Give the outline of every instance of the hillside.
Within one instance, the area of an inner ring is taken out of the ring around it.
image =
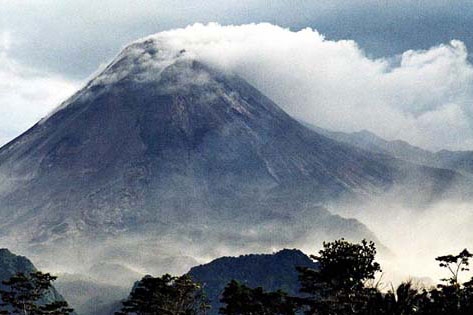
[[[231,280],[236,280],[252,288],[263,286],[264,290],[273,291],[280,289],[297,296],[299,292],[298,274],[295,267],[299,266],[306,267],[317,268],[317,265],[307,256],[299,250],[285,249],[273,254],[255,254],[236,257],[225,257],[219,258],[207,264],[194,267],[188,273],[194,280],[202,284],[205,292],[212,305],[211,314],[217,314],[220,306],[219,298],[225,287]]]

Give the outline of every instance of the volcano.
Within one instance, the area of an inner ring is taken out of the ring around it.
[[[334,216],[320,206],[334,200],[356,200],[384,192],[396,186],[417,187],[413,190],[427,192],[429,196],[445,193],[464,179],[453,171],[420,166],[337,142],[303,126],[242,78],[198,61],[189,51],[171,49],[157,39],[148,38],[129,45],[99,74],[53,112],[23,134],[0,149],[0,200],[1,230],[4,235],[14,234],[33,242],[79,235],[114,235],[128,231],[159,230],[174,224],[231,227],[235,229],[272,222],[295,222],[309,214],[314,225],[329,231],[335,228],[363,230],[360,224]]]

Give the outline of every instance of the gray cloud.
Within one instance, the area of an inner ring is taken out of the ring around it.
[[[8,51],[13,38],[7,33],[0,34],[0,145],[4,144],[32,125],[60,102],[72,94],[77,87],[79,83],[65,79],[61,76],[47,73],[20,64],[8,56]]]

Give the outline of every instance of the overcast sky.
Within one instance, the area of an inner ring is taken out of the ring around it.
[[[314,48],[302,56],[300,71],[330,62],[334,65],[342,62],[366,65],[368,74],[364,76],[354,75],[366,68],[326,68],[339,76],[326,81],[306,81],[299,92],[307,94],[304,107],[294,107],[289,100],[280,95],[269,95],[295,116],[299,114],[320,125],[348,131],[367,128],[389,138],[399,137],[419,145],[433,149],[446,147],[454,149],[473,148],[473,134],[471,112],[471,55],[467,51],[473,49],[473,4],[469,1],[414,1],[378,0],[348,1],[210,0],[135,1],[111,0],[94,1],[76,0],[0,0],[0,145],[12,139],[50,111],[82,84],[100,65],[110,60],[128,42],[147,35],[200,22],[217,22],[222,25],[267,22],[290,30],[287,34],[271,28],[272,42],[266,41],[261,50],[267,55],[279,47],[304,50],[303,44],[312,43]],[[372,111],[376,115],[380,114],[391,115],[378,125],[386,124],[393,118],[394,123],[384,129],[374,126],[373,120],[363,126],[363,119],[355,117],[358,111],[361,117]],[[254,53],[245,56],[254,56],[258,63],[269,67],[291,56],[275,52],[273,63]],[[268,94],[274,91],[253,72],[246,77]],[[324,98],[309,94],[309,89],[314,83],[325,87]],[[314,30],[309,41],[302,40],[300,30],[309,27]],[[403,123],[414,129],[412,133],[397,131]],[[407,91],[406,97],[400,97],[394,92],[398,87]],[[441,133],[430,137],[423,134],[433,132],[438,123]],[[288,80],[280,80],[281,88],[293,88]],[[347,91],[345,99],[341,97],[337,86]],[[342,44],[341,39],[351,39],[348,49]],[[242,56],[233,56],[232,63],[241,60]],[[393,99],[402,103],[398,107],[390,103]],[[341,48],[330,52],[331,43]],[[429,93],[438,86],[445,90]],[[355,103],[349,101],[357,95],[361,95]],[[355,85],[361,80],[366,89]],[[263,38],[262,27],[256,31]],[[439,101],[434,100],[426,94],[434,95]],[[303,78],[312,73],[302,73]],[[337,112],[342,114],[337,122]],[[352,115],[355,122],[348,122]],[[207,58],[212,55],[201,52]],[[261,66],[259,72],[267,69]]]

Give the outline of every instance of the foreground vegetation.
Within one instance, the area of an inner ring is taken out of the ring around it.
[[[39,271],[25,273],[19,272],[7,280],[2,281],[3,287],[0,292],[2,310],[0,310],[0,314],[12,314],[35,315],[67,315],[73,312],[66,301],[54,301],[50,303],[45,303],[42,301],[47,294],[51,294],[52,282],[57,278],[47,273],[43,273]]]
[[[375,243],[364,241],[355,244],[342,239],[332,242],[324,243],[318,254],[310,256],[317,264],[318,268],[296,267],[299,274],[300,293],[297,297],[280,290],[269,292],[260,287],[251,288],[234,280],[230,281],[220,295],[222,306],[219,310],[219,314],[236,315],[264,314],[289,315],[295,314],[338,315],[358,314],[363,315],[408,315],[412,314],[445,315],[473,315],[473,278],[465,283],[460,283],[460,274],[469,272],[469,265],[473,255],[466,249],[457,254],[437,257],[439,267],[445,270],[446,276],[435,288],[418,288],[410,282],[406,282],[386,292],[381,290],[374,280],[377,274],[381,272],[381,267],[375,260],[376,252]],[[166,275],[157,278],[148,276],[137,282],[117,315],[136,314],[191,315],[207,314],[210,306],[205,296],[204,288],[188,275],[177,277]],[[55,277],[41,272],[33,272],[29,274],[18,273],[9,279],[3,281],[0,291],[3,310],[0,314],[54,314],[59,315],[72,313],[65,300],[47,304],[41,303],[42,298],[51,288]]]
[[[441,268],[445,269],[448,276],[432,289],[417,288],[409,281],[384,293],[373,281],[377,273],[381,272],[381,266],[375,261],[376,251],[374,243],[365,241],[355,244],[342,239],[324,244],[319,254],[310,257],[318,263],[317,269],[299,267],[300,296],[291,296],[282,291],[267,292],[260,287],[252,288],[233,280],[226,287],[221,295],[222,306],[219,311],[220,314],[235,315],[264,314],[289,315],[295,314],[336,315],[354,314],[365,315],[407,315],[411,314],[446,315],[473,315],[473,280],[463,283],[458,282],[460,273],[467,272],[472,254],[465,249],[457,255],[449,255],[436,258]],[[145,278],[136,286],[119,314],[206,314],[208,307],[201,287],[186,276],[175,278],[166,275],[160,278],[154,278],[156,283],[151,283],[149,278]]]

